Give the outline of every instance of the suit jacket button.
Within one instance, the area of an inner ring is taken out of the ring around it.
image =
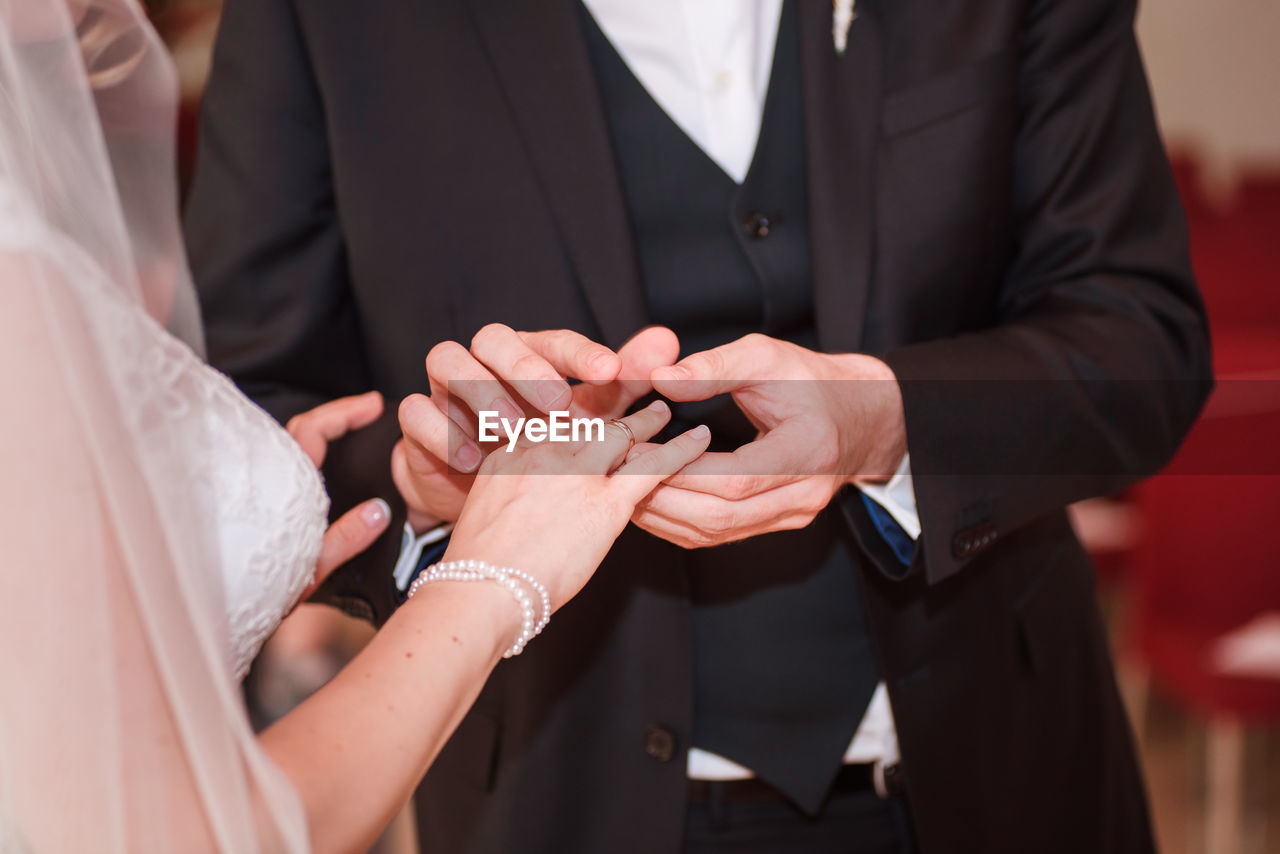
[[[675,757],[676,740],[671,731],[661,726],[653,725],[646,728],[644,732],[644,748],[647,755],[659,762],[667,763]]]
[[[744,216],[743,227],[747,235],[756,239],[763,239],[770,234],[771,229],[782,224],[782,214],[767,214],[757,211],[751,211]]]
[[[979,524],[962,530],[954,535],[951,546],[952,556],[958,559],[969,558],[987,549],[998,537],[998,531],[994,523],[987,520]]]

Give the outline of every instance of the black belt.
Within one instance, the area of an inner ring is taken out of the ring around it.
[[[699,804],[708,802],[714,799],[727,803],[764,802],[786,802],[786,796],[769,784],[757,778],[735,780],[715,781],[691,779],[687,781],[687,798],[689,803]],[[838,773],[832,788],[832,793],[848,794],[877,792],[875,764],[846,764]],[[899,763],[883,768],[883,791],[886,796],[900,795],[903,791],[903,777]]]

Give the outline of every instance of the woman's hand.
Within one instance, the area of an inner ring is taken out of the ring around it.
[[[664,480],[706,451],[711,433],[705,426],[696,428],[663,444],[631,448],[631,436],[615,423],[605,425],[603,441],[530,444],[524,440],[511,452],[491,452],[482,466],[452,536],[446,559],[479,559],[496,566],[523,569],[543,583],[550,593],[553,609],[559,608],[582,588],[630,519],[636,505]],[[666,403],[659,401],[623,419],[638,443],[644,443],[666,425],[671,413]]]
[[[367,426],[376,420],[383,411],[383,397],[375,391],[360,395],[336,399],[293,417],[286,425],[286,429],[318,468],[323,464],[330,443],[350,432]],[[314,581],[302,594],[299,601],[307,599],[333,570],[370,546],[386,529],[390,519],[390,509],[384,500],[377,498],[363,502],[343,515],[327,529],[316,568]]]

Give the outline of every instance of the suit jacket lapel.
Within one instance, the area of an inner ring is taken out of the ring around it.
[[[647,311],[638,270],[638,264],[609,134],[573,0],[467,0],[528,152],[569,257],[601,329],[605,344],[615,348],[647,322]]]
[[[873,259],[874,175],[880,116],[880,44],[874,3],[859,4],[858,16],[850,28],[846,54],[837,57],[832,42],[830,4],[799,2],[802,68],[809,183],[811,246],[814,275],[816,323],[820,345],[829,352],[848,352],[860,349]]]

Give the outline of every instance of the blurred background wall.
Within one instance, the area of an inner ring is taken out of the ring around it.
[[[1280,598],[1280,244],[1280,0],[1146,0],[1140,11],[1138,29],[1159,117],[1188,214],[1193,260],[1210,312],[1219,386],[1200,423],[1168,473],[1122,495],[1075,507],[1075,521],[1098,567],[1099,597],[1113,632],[1120,677],[1146,765],[1158,833],[1165,854],[1261,854],[1280,851]],[[246,687],[256,716],[264,723],[319,685],[367,636],[367,630],[326,609],[304,605],[286,622],[255,668]],[[185,177],[194,159],[196,116],[222,0],[149,0],[153,17],[173,51],[186,103],[178,133]],[[411,850],[403,824],[381,844],[384,851]]]
[[[1275,0],[1147,0],[1140,8],[1138,29],[1165,138],[1171,148],[1194,159],[1199,166],[1207,189],[1227,199],[1240,183],[1260,174],[1280,178],[1280,58],[1280,11]]]

